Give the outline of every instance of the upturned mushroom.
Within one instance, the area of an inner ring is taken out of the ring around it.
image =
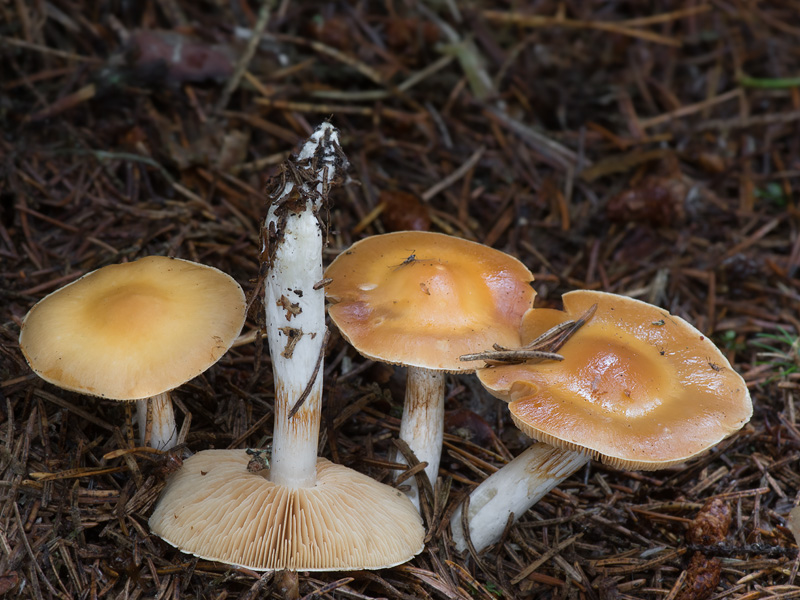
[[[245,298],[241,287],[228,275],[212,267],[180,259],[152,256],[127,263],[106,266],[86,275],[40,300],[24,318],[20,336],[20,347],[33,371],[45,380],[64,389],[115,400],[136,400],[140,435],[144,444],[148,411],[152,414],[150,445],[166,450],[176,444],[177,432],[169,392],[208,369],[227,351],[239,333],[245,320]]]
[[[519,345],[519,326],[522,316],[532,305],[535,293],[531,286],[533,275],[520,261],[504,253],[481,244],[438,233],[424,232],[398,232],[366,238],[355,243],[332,262],[325,274],[331,281],[326,290],[329,302],[329,315],[347,341],[366,358],[409,367],[400,435],[421,462],[428,462],[425,473],[433,485],[437,477],[443,437],[445,372],[474,372],[475,365],[459,361],[459,356],[489,346],[493,342],[513,346]],[[409,497],[419,509],[420,502],[416,482],[410,481]]]
[[[405,562],[422,549],[422,532],[419,515],[405,496],[395,489],[348,468],[320,458],[315,462],[316,469],[314,485],[305,487],[294,487],[273,482],[266,461],[260,468],[252,450],[206,450],[191,456],[171,479],[150,519],[151,530],[177,548],[202,558],[259,570],[310,570],[319,571],[387,568]]]
[[[278,178],[264,227],[263,259],[266,267],[265,298],[267,330],[275,383],[275,421],[271,459],[252,462],[247,450],[203,451],[187,460],[181,469],[172,475],[150,520],[151,531],[186,553],[257,570],[327,570],[376,569],[404,562],[423,550],[424,531],[419,515],[405,496],[398,491],[347,468],[317,457],[321,407],[323,361],[326,335],[322,259],[324,235],[319,222],[329,189],[347,163],[338,143],[338,133],[329,123],[322,123]]]
[[[471,493],[467,520],[472,543],[477,551],[497,540],[512,512],[517,518],[557,484],[594,457],[617,468],[653,470],[683,463],[740,429],[752,416],[752,403],[745,383],[718,348],[692,325],[661,308],[630,298],[602,292],[576,291],[563,295],[564,312],[547,309],[531,309],[522,322],[523,343],[535,338],[559,321],[577,318],[596,305],[595,312],[559,351],[564,360],[498,366],[477,370],[478,378],[489,392],[508,403],[515,425],[539,442],[483,482]],[[460,508],[450,522],[458,549],[467,549]]]

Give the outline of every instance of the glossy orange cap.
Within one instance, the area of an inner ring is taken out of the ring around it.
[[[344,336],[361,354],[379,361],[445,371],[473,371],[476,364],[459,361],[459,355],[491,349],[493,343],[511,346],[519,345],[519,328],[522,316],[532,305],[535,293],[531,286],[534,277],[520,261],[504,253],[481,244],[442,234],[427,232],[399,232],[365,238],[335,258],[325,275],[333,281],[325,290],[330,301],[329,314]]]
[[[736,373],[720,350],[691,324],[661,308],[628,297],[593,291],[575,291],[563,295],[564,312],[547,309],[533,309],[524,316],[522,331],[523,343],[533,339],[559,321],[578,319],[596,303],[596,312],[559,351],[564,362],[544,362],[487,368],[477,371],[481,382],[495,396],[507,401],[516,425],[529,436],[561,448],[584,451],[616,467],[650,470],[680,463],[711,447],[743,426],[752,415],[752,404],[744,379]]]

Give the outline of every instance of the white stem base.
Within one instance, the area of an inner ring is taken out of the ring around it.
[[[437,480],[443,440],[445,376],[443,371],[434,371],[417,367],[408,367],[405,401],[399,437],[407,443],[419,461],[428,463],[425,472],[434,487]],[[419,492],[416,479],[412,477],[403,483],[409,486],[407,494],[419,511],[420,505]],[[404,458],[398,454],[397,462],[405,464]]]
[[[468,518],[471,542],[478,553],[489,545],[498,541],[506,526],[509,517],[513,512],[515,521],[540,499],[590,460],[589,456],[574,451],[557,449],[547,444],[535,443],[508,464],[489,477],[470,494]],[[462,526],[462,508],[458,507],[451,520],[451,528],[454,542],[458,551],[464,551],[468,547]]]
[[[142,445],[147,443],[145,439],[147,428],[148,404],[152,413],[152,422],[150,435],[149,446],[161,450],[168,450],[177,445],[178,433],[171,400],[167,392],[145,399],[137,400],[137,419],[139,430],[139,438]]]

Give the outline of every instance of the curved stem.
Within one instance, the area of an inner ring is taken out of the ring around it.
[[[477,553],[498,540],[502,534],[509,517],[513,512],[515,521],[540,499],[590,460],[590,456],[569,450],[562,450],[543,443],[535,443],[508,464],[493,474],[472,491],[469,504],[468,521],[471,541]],[[451,517],[451,529],[456,547],[460,552],[468,549],[462,525],[462,510],[460,506]]]
[[[178,433],[171,400],[168,391],[146,399],[137,400],[137,420],[139,428],[140,444],[147,445],[147,434],[148,410],[151,414],[149,446],[157,449],[168,450],[177,444]]]
[[[399,435],[409,446],[419,461],[428,463],[425,472],[434,487],[437,479],[443,441],[445,374],[441,371],[435,371],[418,367],[408,367],[404,408]],[[419,490],[415,479],[411,478],[406,482],[410,487],[407,494],[418,509],[420,508]],[[403,457],[398,455],[398,462],[405,463]]]

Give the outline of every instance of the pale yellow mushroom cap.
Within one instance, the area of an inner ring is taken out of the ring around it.
[[[276,485],[268,480],[269,471],[251,472],[247,469],[250,457],[245,450],[205,450],[191,457],[169,479],[149,523],[154,533],[182,551],[202,558],[258,570],[347,570],[387,568],[407,561],[421,551],[425,534],[419,514],[404,494],[353,470],[319,457],[317,464],[317,483],[312,487],[294,489]]]
[[[597,304],[596,312],[559,351],[564,360],[486,368],[477,372],[482,384],[495,396],[507,401],[515,424],[529,436],[561,448],[584,451],[616,467],[650,470],[681,463],[721,441],[744,425],[752,416],[752,405],[746,384],[717,347],[692,325],[661,308],[630,298],[602,292],[576,291],[563,295],[564,312],[547,309],[533,309],[523,318],[522,342],[530,341],[560,321],[579,319],[593,304]]]
[[[520,261],[504,253],[481,244],[442,234],[427,232],[398,232],[366,238],[356,243],[336,258],[326,270],[326,277],[333,279],[325,291],[331,303],[329,314],[346,339],[362,354],[375,360],[435,370],[473,371],[476,364],[458,360],[460,355],[490,349],[493,343],[510,346],[519,346],[519,328],[522,316],[532,305],[536,293],[531,286],[533,275]]]
[[[20,346],[31,368],[45,380],[63,388],[91,395],[121,400],[143,399],[173,389],[201,373],[217,361],[230,347],[244,324],[246,303],[242,289],[230,276],[214,268],[184,260],[153,256],[96,270],[45,297],[32,308],[24,319],[20,339]]]

